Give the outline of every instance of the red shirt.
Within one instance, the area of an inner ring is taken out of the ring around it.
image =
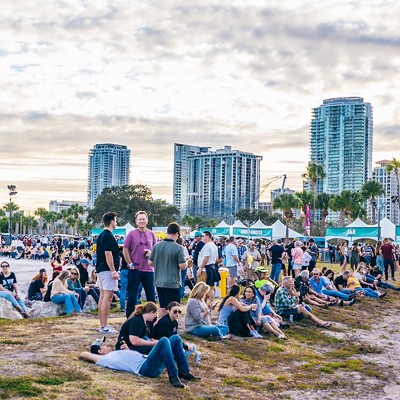
[[[393,260],[393,253],[394,247],[392,244],[388,243],[381,246],[381,250],[384,260]]]

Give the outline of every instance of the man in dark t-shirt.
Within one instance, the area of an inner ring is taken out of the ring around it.
[[[386,282],[388,279],[388,274],[389,264],[391,268],[391,274],[392,280],[396,281],[395,276],[395,272],[394,259],[393,254],[395,249],[393,245],[391,243],[389,238],[385,238],[384,240],[384,244],[382,245],[380,249],[380,254],[382,255],[384,262],[384,266],[385,278]]]
[[[342,275],[338,276],[335,280],[335,286],[340,290],[346,289],[347,287],[347,278],[348,280],[349,273],[348,271],[344,271]]]
[[[114,291],[117,289],[119,262],[120,262],[118,245],[112,233],[116,226],[116,214],[113,212],[108,212],[103,215],[104,230],[99,236],[97,242],[96,257],[97,255],[96,271],[98,275],[97,283],[100,290],[100,294],[98,306],[100,323],[99,331],[105,334],[110,333],[118,333],[115,329],[107,325],[109,313]]]
[[[281,272],[282,266],[282,262],[281,260],[283,252],[284,254],[284,249],[282,245],[282,241],[278,238],[277,242],[272,245],[268,251],[269,255],[271,259],[272,266],[270,275],[270,279],[271,279],[276,282],[279,283],[279,277]]]

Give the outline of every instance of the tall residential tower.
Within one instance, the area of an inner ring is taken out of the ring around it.
[[[317,191],[332,194],[337,194],[344,190],[358,191],[364,183],[372,178],[372,155],[373,129],[372,108],[370,103],[365,103],[362,97],[341,97],[324,100],[322,105],[313,109],[310,130],[311,161],[323,166],[326,177],[317,183]]]
[[[129,184],[130,164],[130,151],[127,146],[107,143],[105,144],[97,144],[89,151],[89,166],[88,189],[88,207],[93,208],[95,200],[106,187],[120,186]]]
[[[186,204],[186,207],[181,207],[181,215],[199,215],[209,218],[226,218],[233,219],[235,214],[242,208],[257,208],[259,199],[260,185],[260,162],[263,157],[237,150],[232,150],[230,145],[212,152],[206,148],[201,148],[186,157],[187,177],[181,180],[181,189],[174,192],[174,204],[177,205],[176,199],[180,197],[180,204]],[[180,186],[174,181],[174,188]],[[175,172],[178,166],[175,165]]]

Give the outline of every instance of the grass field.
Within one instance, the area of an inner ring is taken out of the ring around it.
[[[156,379],[142,378],[131,374],[107,370],[79,360],[79,352],[87,350],[92,341],[99,336],[97,332],[97,315],[87,314],[80,316],[16,321],[0,320],[0,399],[28,398],[33,399],[205,399],[209,400],[269,397],[277,399],[397,399],[390,393],[400,393],[398,380],[400,360],[400,334],[399,330],[400,292],[388,291],[387,297],[382,300],[363,299],[352,307],[321,309],[315,310],[316,314],[325,320],[335,321],[335,325],[328,331],[317,328],[309,321],[294,324],[286,331],[289,341],[285,342],[267,335],[262,339],[230,340],[219,342],[212,342],[190,336],[182,335],[186,340],[196,343],[202,353],[202,360],[199,367],[191,360],[192,371],[203,378],[200,382],[190,383],[182,390],[175,389],[169,385],[166,373]],[[114,313],[111,318],[112,325],[120,327],[124,319],[120,313]],[[116,335],[107,340],[114,345]],[[179,323],[183,328],[183,315]]]

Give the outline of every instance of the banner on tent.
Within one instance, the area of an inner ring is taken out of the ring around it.
[[[400,226],[396,226],[395,231],[396,238],[398,236],[400,236]]]
[[[208,231],[211,232],[212,235],[224,236],[229,237],[230,235],[230,228],[228,227],[223,227],[219,228],[202,228],[201,227],[200,232]]]
[[[338,228],[327,228],[326,233],[326,237],[338,237],[349,238],[353,237],[364,238],[377,238],[379,233],[378,227],[340,227]]]
[[[254,238],[272,238],[272,229],[268,228],[262,228],[258,229],[254,228],[233,228],[233,236],[251,237]]]

